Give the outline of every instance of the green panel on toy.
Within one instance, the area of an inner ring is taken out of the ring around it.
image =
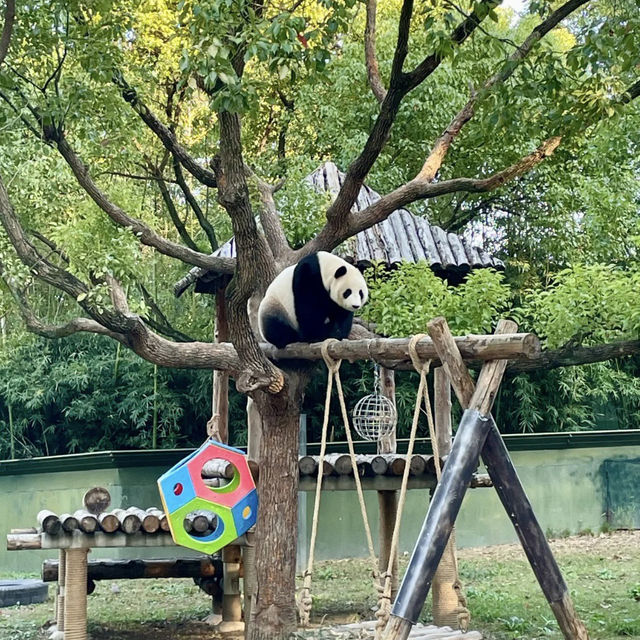
[[[258,502],[256,488],[244,452],[209,439],[197,450],[178,463],[158,479],[160,494],[168,519],[172,536],[176,544],[207,553],[213,553],[232,542],[256,523]],[[222,460],[230,463],[235,471],[233,477],[224,487],[208,487],[201,476],[204,465],[213,460]],[[196,510],[203,510],[211,512],[216,515],[216,529],[207,535],[195,537],[184,529],[184,519],[187,514]]]
[[[209,554],[214,553],[232,542],[241,535],[236,528],[231,508],[220,505],[212,505],[210,501],[197,497],[167,516],[173,539],[176,544]],[[214,531],[204,536],[193,536],[184,529],[184,518],[190,513],[197,510],[205,510],[216,514],[217,520],[217,525]]]

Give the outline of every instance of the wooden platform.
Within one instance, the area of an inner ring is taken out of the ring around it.
[[[369,640],[374,638],[376,621],[367,621],[363,622],[300,631],[297,635],[307,640],[321,640],[329,637],[336,640]],[[465,633],[446,627],[439,627],[432,625],[417,624],[413,626],[408,640],[482,640],[482,634],[477,631],[469,631]]]
[[[356,455],[358,472],[363,490],[395,490],[399,489],[407,461],[407,455],[393,453],[393,454]],[[323,480],[322,487],[324,491],[347,490],[355,490],[352,464],[349,454],[333,454],[326,455],[323,466]],[[414,454],[409,461],[410,474],[408,482],[408,489],[422,489],[435,487],[436,481],[434,456]],[[315,491],[319,467],[319,455],[306,455],[300,457],[298,463],[300,476],[299,491]],[[489,477],[484,474],[474,474],[470,484],[471,488],[492,486]]]

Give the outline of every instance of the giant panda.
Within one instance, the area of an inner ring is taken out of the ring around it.
[[[368,298],[368,289],[364,278],[358,269],[335,255],[322,251],[305,257],[296,264],[286,268],[271,282],[258,309],[258,319],[260,331],[264,339],[280,349],[293,342],[317,342],[330,338],[347,339],[352,326],[353,312],[365,304]]]

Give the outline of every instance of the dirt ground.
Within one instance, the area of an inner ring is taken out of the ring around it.
[[[602,534],[566,537],[551,540],[550,545],[554,555],[560,557],[567,554],[597,554],[605,558],[624,559],[624,553],[637,555],[640,551],[640,530],[633,530],[627,531],[621,530],[611,534]],[[463,559],[474,559],[479,558],[504,560],[521,558],[525,557],[522,547],[518,544],[506,544],[487,547],[467,548],[458,551],[458,558]]]

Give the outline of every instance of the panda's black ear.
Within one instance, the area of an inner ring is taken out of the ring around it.
[[[335,272],[334,276],[336,279],[341,277],[345,275],[347,272],[347,270],[345,266],[340,266]]]

